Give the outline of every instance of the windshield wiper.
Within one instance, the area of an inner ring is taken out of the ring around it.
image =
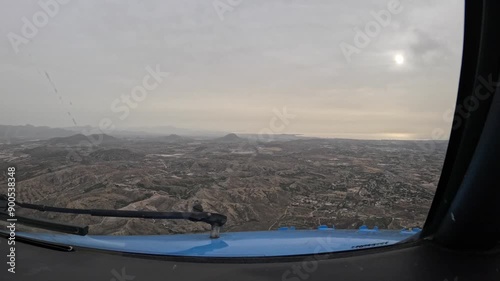
[[[32,227],[44,229],[54,231],[71,234],[79,235],[83,236],[88,234],[89,226],[79,226],[51,221],[49,220],[40,219],[16,215],[15,217],[11,217],[7,212],[0,211],[0,219],[7,221],[9,219],[15,219],[16,223],[24,224]]]
[[[51,212],[77,214],[84,214],[93,216],[112,217],[138,218],[151,219],[167,219],[171,220],[178,219],[187,220],[195,222],[204,222],[210,224],[211,226],[210,238],[219,238],[220,228],[227,222],[227,217],[221,214],[206,212],[169,212],[147,211],[112,210],[98,209],[85,209],[65,208],[17,202],[17,200],[15,203],[17,207],[45,212]],[[39,224],[40,228],[53,227],[52,229],[59,231],[64,230],[68,230],[73,232],[61,231],[69,233],[83,235],[81,231],[85,229],[85,227],[80,227],[79,231],[75,231],[78,226],[74,226],[36,219],[23,217],[26,224]],[[3,194],[0,198],[0,211],[2,215],[6,215],[7,207],[7,197]],[[16,217],[20,223],[19,216]]]
[[[13,216],[8,211],[8,201],[6,195],[0,195],[0,219],[9,222],[14,222],[27,225],[32,227],[65,233],[79,235],[83,236],[87,235],[89,227],[87,226],[79,226],[47,220],[17,215]]]

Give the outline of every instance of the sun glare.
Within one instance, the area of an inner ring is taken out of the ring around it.
[[[404,64],[404,60],[405,60],[403,55],[399,54],[397,54],[394,58],[394,59],[396,63],[396,64],[400,65]]]

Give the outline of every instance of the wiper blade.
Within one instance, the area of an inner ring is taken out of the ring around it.
[[[27,225],[32,227],[65,233],[79,235],[83,236],[88,234],[89,226],[81,226],[73,225],[65,223],[54,222],[54,221],[35,218],[22,216],[17,215],[13,216],[8,211],[8,197],[5,195],[0,195],[0,219],[9,222],[14,222]]]
[[[226,223],[227,217],[221,214],[206,212],[169,212],[147,211],[112,210],[98,209],[83,209],[65,208],[17,202],[16,200],[16,206],[23,208],[36,210],[44,212],[70,213],[73,214],[85,214],[93,216],[114,217],[140,218],[149,219],[179,219],[188,220],[196,222],[204,222],[211,225],[211,229],[210,238],[219,238],[220,228]],[[6,196],[2,196],[0,199],[0,206],[4,206],[1,201],[5,201],[5,205],[7,203]]]
[[[71,234],[79,235],[83,236],[88,234],[89,226],[79,226],[68,224],[50,221],[50,220],[39,219],[35,218],[20,216],[11,217],[6,212],[0,212],[0,219],[4,220],[11,219],[15,219],[16,223],[24,224],[32,227],[44,229],[54,231]]]

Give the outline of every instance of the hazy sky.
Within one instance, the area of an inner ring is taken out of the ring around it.
[[[118,128],[169,125],[186,128],[238,132],[302,133],[307,135],[363,138],[431,138],[432,130],[441,129],[448,133],[451,122],[442,116],[453,108],[457,89],[463,37],[463,0],[401,0],[398,14],[388,11],[388,1],[274,0],[222,0],[134,1],[63,1],[69,3],[53,5],[55,0],[40,0],[48,4],[49,16],[38,1],[2,1],[0,16],[0,124],[27,124],[63,127],[87,125],[96,126],[104,120]],[[364,31],[367,26],[372,28],[367,46],[355,45],[356,28]],[[160,77],[159,83],[149,77],[147,67],[169,73],[168,77]],[[342,42],[358,49],[347,60],[340,47]],[[391,15],[385,22],[375,24],[373,12]],[[275,112],[283,109],[294,118],[280,119]],[[139,96],[143,80],[148,80],[146,95]],[[135,87],[137,100],[123,101],[123,96],[130,96]],[[36,32],[25,27],[34,24]]]

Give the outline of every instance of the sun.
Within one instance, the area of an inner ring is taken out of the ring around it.
[[[396,64],[400,65],[404,64],[404,62],[405,60],[403,55],[402,54],[398,54],[396,55],[395,55],[394,59],[396,63]]]

